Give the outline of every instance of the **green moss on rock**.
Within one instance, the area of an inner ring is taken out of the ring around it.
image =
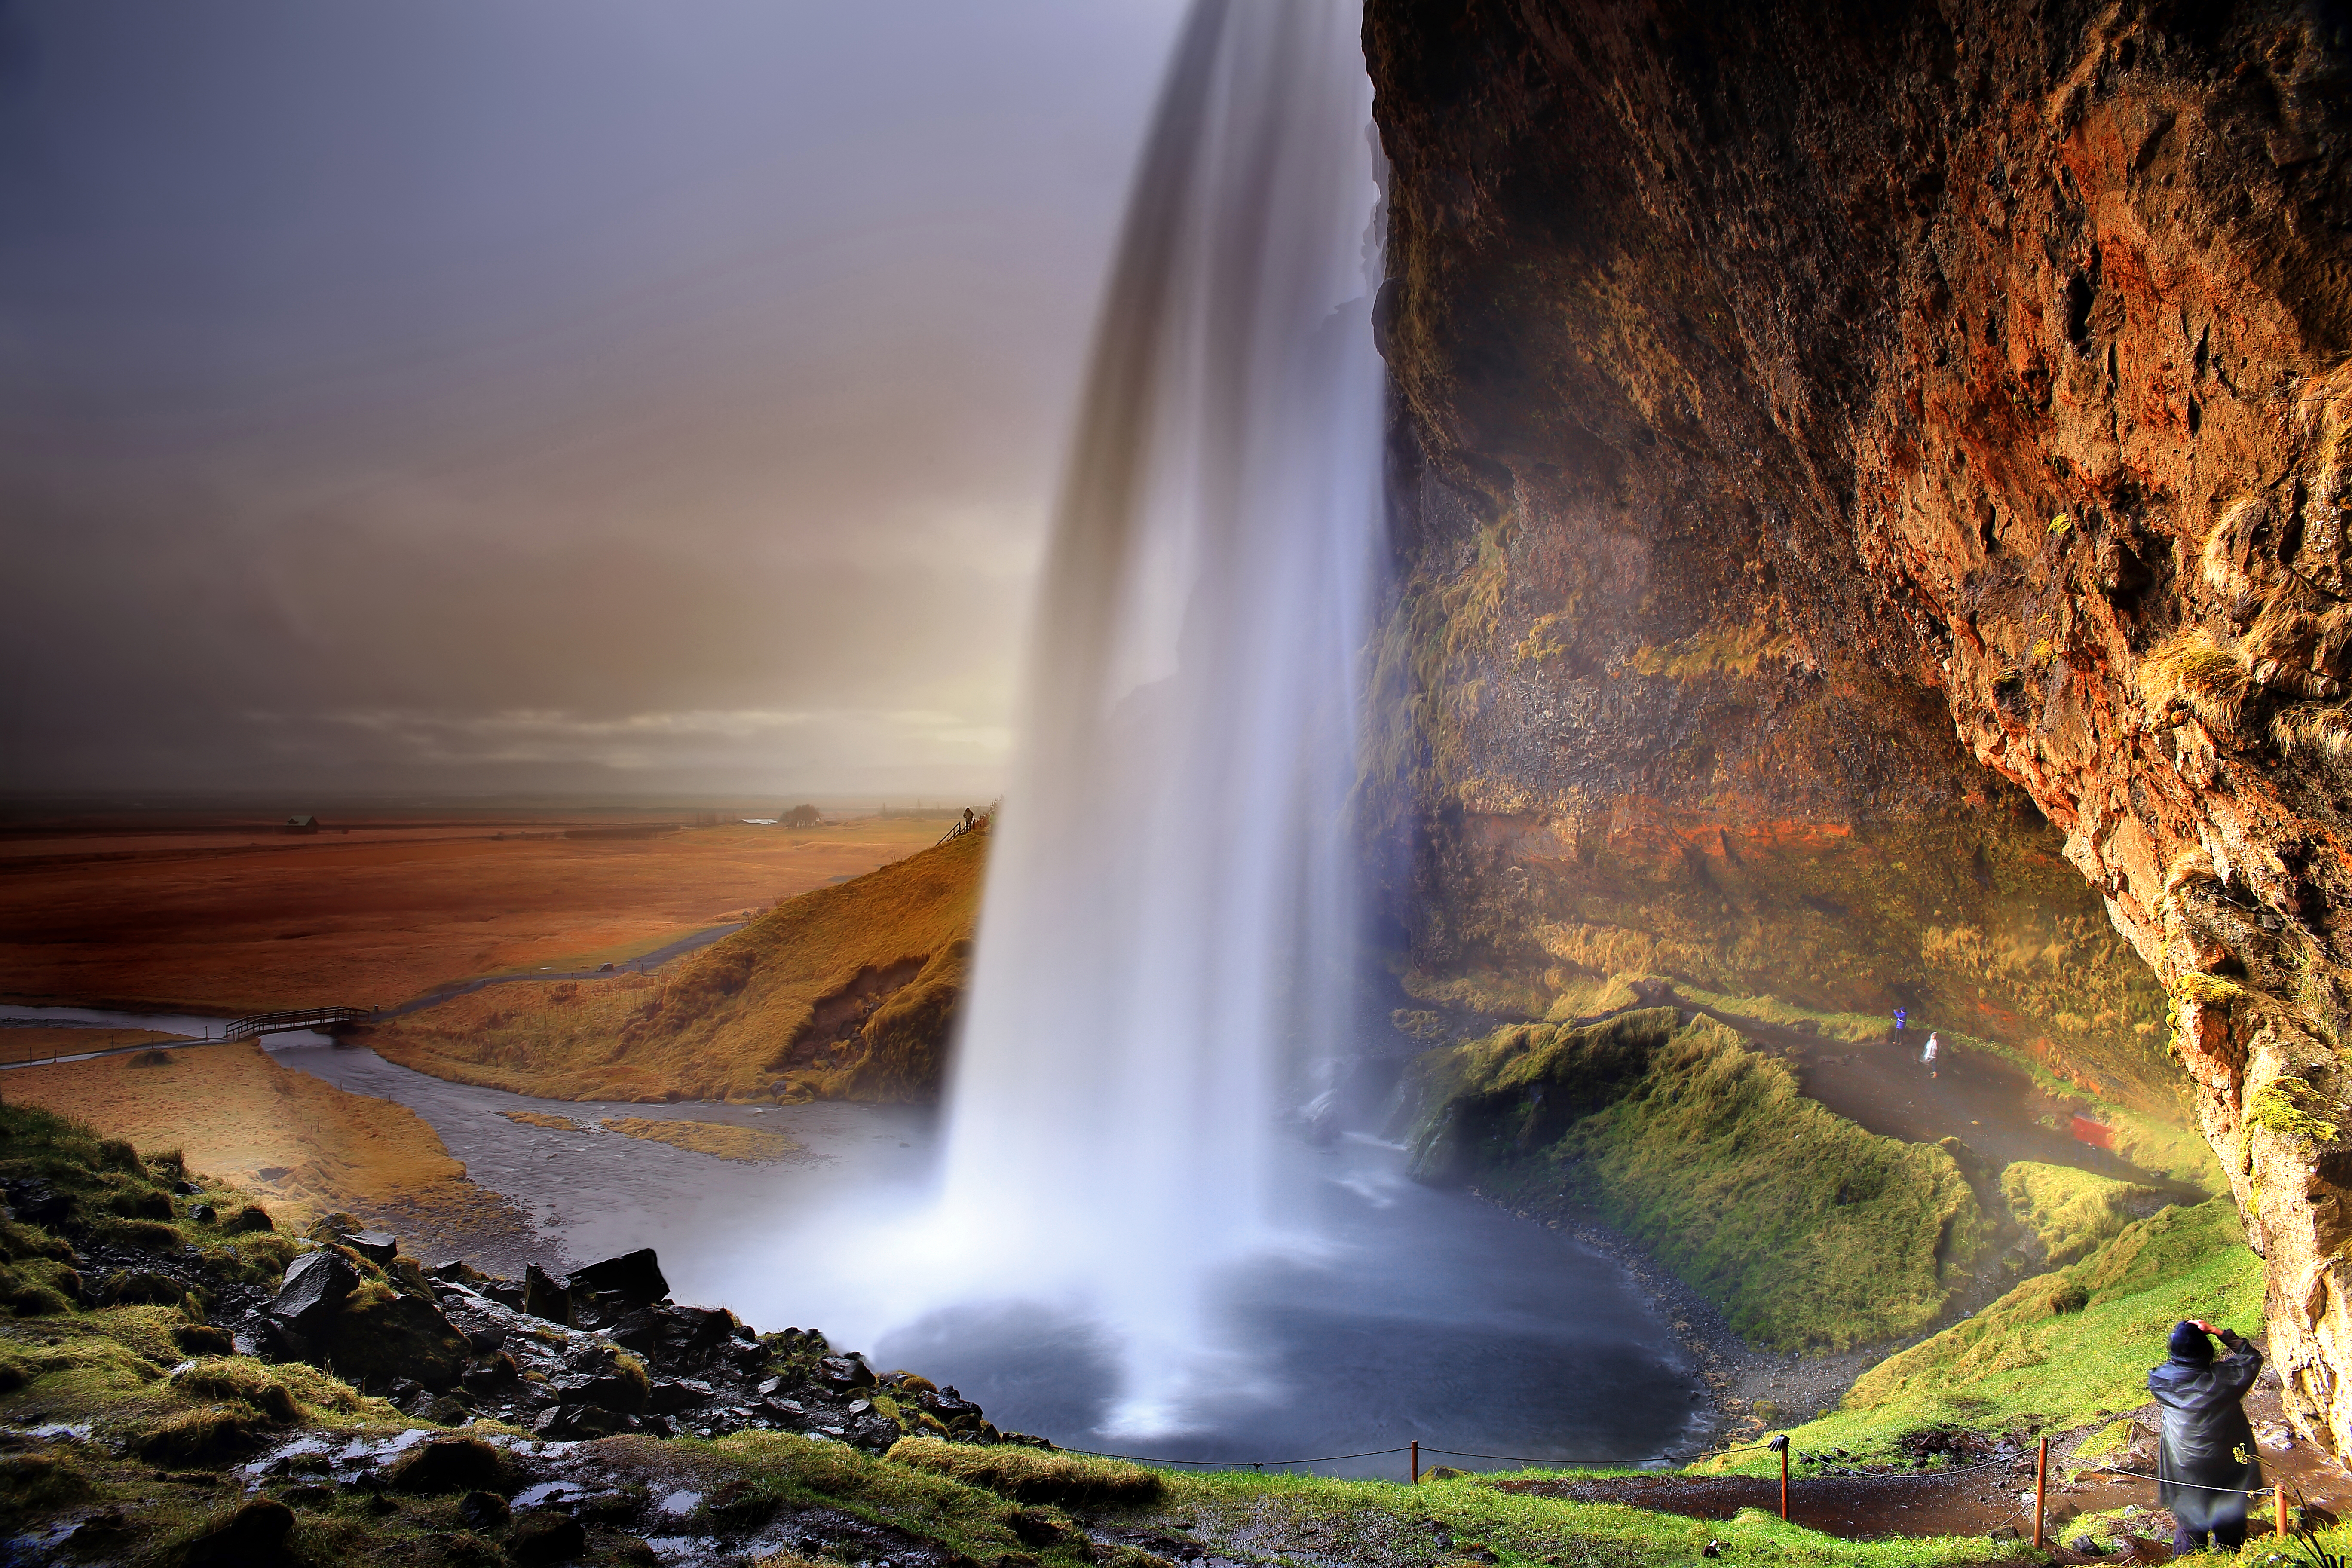
[[[1735,1032],[1704,1018],[1685,1025],[1672,1008],[1636,1010],[1594,1026],[1517,1026],[1423,1060],[1428,1112],[1412,1137],[1413,1170],[1425,1181],[1474,1181],[1517,1202],[1566,1202],[1588,1207],[1647,1247],[1667,1268],[1722,1307],[1733,1330],[1754,1342],[1784,1348],[1843,1346],[1918,1331],[1933,1321],[1983,1241],[1984,1219],[1958,1166],[1945,1150],[1876,1136],[1803,1097],[1785,1067],[1749,1049]]]

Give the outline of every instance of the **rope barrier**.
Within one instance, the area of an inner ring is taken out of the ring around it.
[[[1634,1458],[1561,1458],[1444,1450],[1422,1446],[1421,1454],[1450,1458],[1464,1458],[1564,1468],[1628,1468],[1662,1463],[1688,1463],[1698,1459],[1771,1450],[1769,1443]],[[1065,1448],[1061,1452],[1154,1466],[1236,1468],[1252,1468],[1334,1462],[1408,1453],[1411,1445],[1352,1454],[1297,1458],[1234,1459],[1186,1459]],[[2015,1461],[1997,1460],[1972,1467],[1942,1468],[1907,1474],[1890,1473],[1846,1479],[1916,1479],[1945,1478],[2010,1465]]]
[[[2274,1489],[2274,1487],[2255,1487],[2222,1488],[2167,1479],[2158,1475],[2117,1469],[2111,1467],[2093,1466],[2081,1472],[2086,1474],[2105,1474],[2153,1480],[2178,1488],[2205,1490],[2226,1494],[2242,1494],[2250,1495],[2255,1492]]]
[[[1068,1448],[1060,1451],[1087,1457],[1101,1458],[1152,1465],[1238,1468],[1336,1462],[1357,1458],[1391,1456],[1409,1452],[1409,1445],[1391,1448],[1353,1454],[1307,1458],[1255,1459],[1184,1459],[1154,1458]]]

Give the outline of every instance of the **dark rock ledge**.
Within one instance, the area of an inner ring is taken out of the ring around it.
[[[520,1281],[491,1277],[459,1260],[427,1268],[399,1256],[392,1237],[328,1228],[320,1247],[293,1260],[274,1295],[240,1286],[216,1287],[212,1321],[242,1354],[321,1365],[417,1417],[449,1426],[494,1421],[562,1442],[627,1434],[715,1437],[751,1428],[829,1438],[878,1454],[907,1435],[928,1435],[956,1443],[1049,1445],[1044,1439],[998,1430],[977,1404],[908,1371],[877,1373],[858,1352],[837,1353],[819,1331],[794,1327],[761,1336],[724,1309],[674,1303],[654,1249],[641,1249],[553,1278],[533,1264]]]

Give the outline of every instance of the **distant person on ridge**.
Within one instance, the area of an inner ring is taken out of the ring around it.
[[[1932,1030],[1923,1049],[1922,1063],[1929,1068],[1931,1079],[1938,1076],[1937,1062],[1939,1050],[1939,1038]]]
[[[2215,1548],[2234,1552],[2244,1542],[2247,1527],[2245,1493],[2263,1485],[2252,1430],[2240,1401],[2254,1384],[2264,1362],[2261,1351],[2230,1330],[2196,1321],[2177,1322],[2168,1342],[2168,1359],[2150,1371],[2147,1385],[2163,1410],[2158,1461],[2159,1505],[2171,1510],[2176,1520],[2175,1555],[2204,1549],[2209,1533]],[[2230,1352],[2216,1362],[2208,1334],[2217,1335]]]
[[[964,810],[962,816],[962,826],[965,831],[971,831],[975,826],[975,816],[972,808],[967,806]]]

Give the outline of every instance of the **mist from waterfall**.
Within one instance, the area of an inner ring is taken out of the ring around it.
[[[1383,383],[1368,321],[1377,190],[1357,0],[1199,0],[1181,36],[1126,218],[1038,603],[1013,781],[992,848],[970,997],[949,1100],[941,1224],[973,1289],[1067,1305],[1103,1325],[1128,1378],[1116,1428],[1163,1426],[1218,1352],[1209,1294],[1220,1268],[1276,1242],[1267,1182],[1288,1073],[1329,1047],[1353,918],[1341,819],[1356,762],[1353,671],[1374,571]]]

